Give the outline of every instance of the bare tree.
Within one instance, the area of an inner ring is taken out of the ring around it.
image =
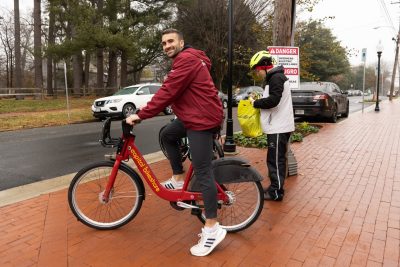
[[[21,92],[22,82],[21,59],[21,44],[20,23],[19,1],[19,0],[14,0],[14,32],[15,38],[14,36],[15,57],[15,80],[14,85],[17,89],[20,93]],[[24,99],[23,95],[16,95],[16,99]]]
[[[2,17],[0,34],[0,38],[5,56],[6,82],[6,87],[11,88],[13,87],[13,79],[14,75],[13,74],[14,57],[13,24],[12,17],[11,15],[9,16],[4,18]]]
[[[227,8],[227,0],[196,0],[178,6],[178,16],[177,27],[182,30],[185,36],[185,41],[197,48],[205,50],[212,61],[213,65],[212,70],[216,86],[222,90],[222,83],[227,70],[228,23]],[[265,22],[264,18],[267,13],[267,9],[271,1],[267,0],[241,0],[235,2],[234,11],[234,60],[243,54],[245,46],[251,50],[255,49],[260,46],[253,30],[258,25]],[[252,51],[245,51],[248,55],[247,58],[242,60],[248,62]]]
[[[42,89],[43,83],[43,75],[42,58],[41,27],[42,24],[41,19],[41,0],[34,0],[34,10],[33,14],[34,18],[34,55],[35,77],[35,87],[39,89]]]

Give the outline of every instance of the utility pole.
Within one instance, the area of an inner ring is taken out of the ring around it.
[[[395,59],[393,67],[391,82],[389,100],[392,101],[394,89],[394,83],[396,74],[396,70],[398,62],[399,47],[400,31],[400,22],[399,25],[399,31],[397,35],[397,39],[393,38],[396,42]]]
[[[395,40],[394,38],[392,39],[396,42],[395,59],[392,73],[391,84],[389,94],[389,101],[392,101],[394,89],[394,83],[396,74],[396,70],[398,63],[399,46],[400,32],[400,17],[399,20],[399,27],[397,37]],[[396,2],[391,2],[391,4],[400,4],[400,1]],[[399,91],[400,89],[400,80],[399,82]],[[399,76],[400,74],[400,68],[399,70]]]
[[[294,43],[294,31],[295,9],[296,5],[294,0],[280,0],[275,2],[274,7],[275,9],[274,13],[273,30],[273,46],[290,46],[293,41]]]

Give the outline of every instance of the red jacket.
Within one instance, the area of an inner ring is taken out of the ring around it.
[[[189,47],[180,52],[173,60],[172,68],[162,86],[144,108],[139,111],[138,116],[142,119],[152,118],[164,110],[167,106],[171,105],[175,114],[184,124],[186,129],[197,130],[207,130],[221,125],[223,117],[223,111],[221,102],[218,96],[218,91],[213,82],[210,72],[211,64],[209,59],[203,51],[194,49]]]

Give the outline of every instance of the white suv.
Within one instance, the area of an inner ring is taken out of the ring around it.
[[[161,86],[161,84],[157,83],[148,83],[144,84],[138,84],[125,87],[111,96],[100,98],[95,100],[91,108],[93,113],[93,116],[101,119],[107,117],[120,117],[125,118],[131,114],[137,109],[144,107],[151,99]],[[163,111],[167,115],[172,114],[172,110],[169,106]]]

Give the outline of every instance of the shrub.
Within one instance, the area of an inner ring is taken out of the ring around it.
[[[234,141],[237,145],[247,147],[262,148],[266,148],[267,146],[267,136],[268,135],[264,134],[258,137],[253,138],[244,136],[241,132],[237,132],[239,133],[234,133]],[[291,136],[290,138],[290,142],[299,142],[303,141],[303,138],[308,135],[312,133],[317,133],[321,127],[322,126],[315,125],[317,126],[311,125],[307,122],[304,122],[296,124],[295,131]]]

